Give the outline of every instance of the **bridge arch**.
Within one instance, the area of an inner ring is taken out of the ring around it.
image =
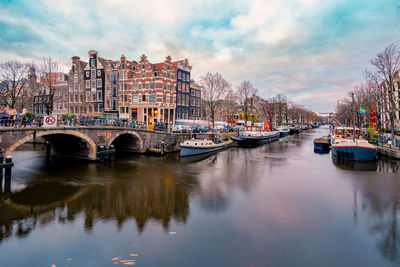
[[[97,159],[97,150],[95,142],[89,137],[86,135],[78,131],[70,130],[48,130],[46,131],[37,131],[36,133],[36,137],[44,137],[48,136],[48,137],[56,135],[67,135],[72,136],[78,138],[82,140],[86,143],[88,149],[88,153],[87,157],[90,159],[95,160]],[[34,139],[34,134],[30,134],[20,139],[8,148],[4,153],[5,157],[9,156],[21,145],[25,143]]]
[[[118,150],[118,149],[123,150],[118,146],[126,145],[130,146],[128,148],[124,150],[128,150],[131,152],[137,152],[142,153],[146,152],[145,143],[142,136],[141,135],[134,131],[125,130],[115,134],[109,141],[109,144],[112,145]]]

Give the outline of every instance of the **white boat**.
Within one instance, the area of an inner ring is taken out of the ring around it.
[[[224,149],[230,146],[233,141],[229,139],[227,140],[223,140],[214,134],[201,134],[196,138],[189,140],[187,140],[180,144],[180,156],[189,156],[202,154],[209,153]]]
[[[356,128],[348,127],[338,127],[334,129],[332,137],[332,142],[331,146],[332,154],[338,158],[347,160],[362,161],[376,160],[376,147],[368,143],[368,141],[361,137],[361,133],[360,129]]]

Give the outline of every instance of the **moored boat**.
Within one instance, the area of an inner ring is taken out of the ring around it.
[[[315,150],[316,149],[325,150],[329,150],[330,148],[330,136],[322,136],[324,137],[316,138],[313,141]]]
[[[281,138],[286,136],[289,135],[290,131],[288,126],[278,126],[277,129],[279,131],[280,137]]]
[[[375,146],[371,144],[366,140],[360,137],[361,130],[357,128],[347,127],[337,127],[334,131],[331,148],[333,155],[340,159],[358,161],[366,161],[375,160],[377,154]]]
[[[221,150],[229,147],[233,140],[227,139],[229,140],[223,140],[214,134],[201,134],[196,138],[189,140],[187,140],[180,144],[180,156],[189,156],[202,154],[209,153]]]
[[[275,141],[279,139],[279,132],[277,131],[266,131],[260,126],[246,126],[244,132],[243,130],[242,134],[236,137],[231,137],[232,140],[238,142],[239,146],[256,146],[261,144],[268,143]]]

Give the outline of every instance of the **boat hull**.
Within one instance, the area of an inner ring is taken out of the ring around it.
[[[330,148],[330,147],[329,143],[324,143],[314,142],[314,148],[316,149],[325,150],[329,150]]]
[[[288,131],[286,132],[279,132],[279,137],[282,138],[289,135],[290,132]]]
[[[199,147],[187,146],[181,145],[180,152],[180,156],[188,156],[204,154],[213,152],[221,150],[229,147],[232,141],[228,141],[230,142],[225,142],[220,145],[221,146],[205,147]]]
[[[354,146],[339,145],[341,144],[337,145],[332,145],[331,149],[333,155],[340,159],[359,161],[369,161],[374,160],[376,159],[376,155],[377,153],[375,148],[370,147]]]
[[[247,147],[257,146],[262,144],[269,143],[275,141],[276,141],[279,139],[279,135],[277,132],[276,134],[267,136],[247,136],[231,137],[232,140],[238,142],[239,147],[240,146]]]

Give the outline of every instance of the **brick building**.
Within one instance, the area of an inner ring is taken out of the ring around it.
[[[69,113],[80,115],[85,113],[86,106],[85,103],[85,96],[83,71],[87,64],[86,62],[80,60],[80,57],[74,56],[72,59],[72,65],[68,77],[69,77],[68,82],[68,107]]]
[[[201,86],[196,83],[192,80],[190,84],[190,103],[189,107],[190,107],[189,119],[200,119],[201,117]]]
[[[176,90],[175,85],[176,77],[171,57],[167,56],[164,62],[154,64],[150,63],[145,55],[142,55],[140,61],[137,63],[133,61],[131,62],[126,61],[125,57],[121,58],[121,72],[124,61],[126,73],[122,75],[127,75],[127,79],[119,80],[119,113],[120,118],[136,121],[138,123],[144,123],[146,124],[159,122],[164,123],[175,123],[175,101]]]

